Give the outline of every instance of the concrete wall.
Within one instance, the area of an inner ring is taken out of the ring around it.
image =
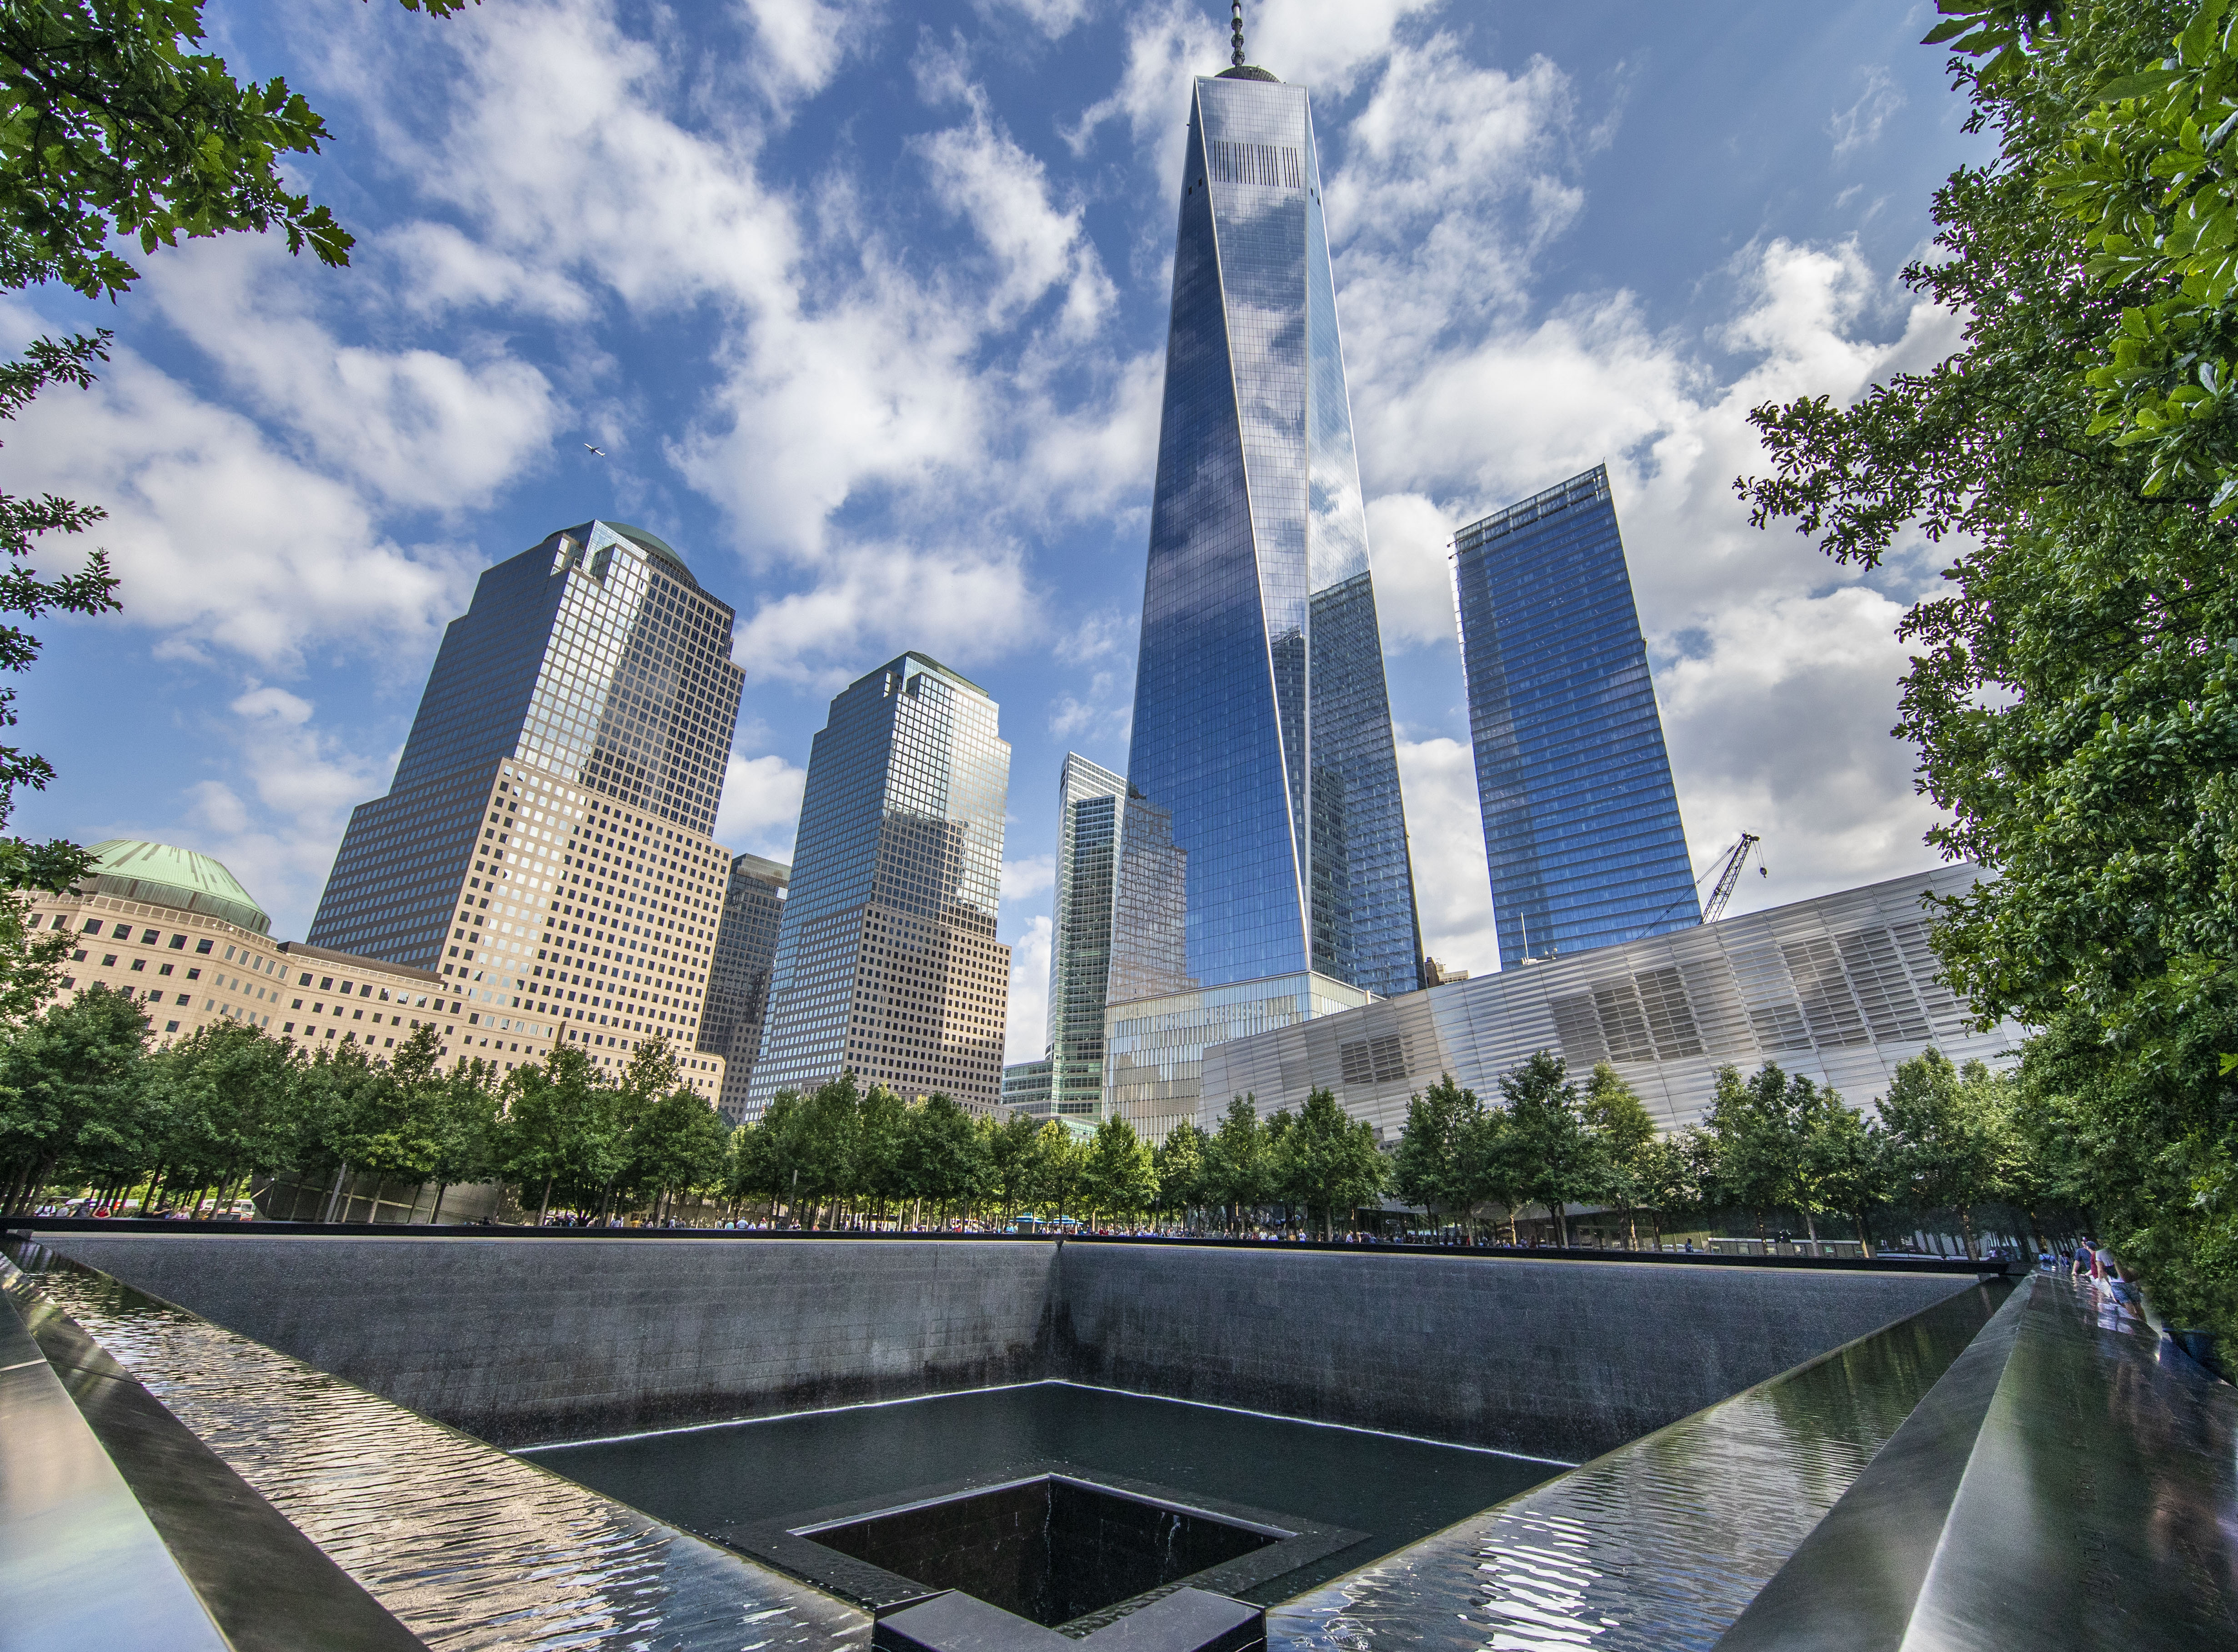
[[[54,1250],[448,1424],[507,1445],[1053,1378],[1576,1460],[1592,1456],[1971,1286],[1971,1277],[1340,1252],[986,1241],[629,1240],[67,1233],[43,1240]]]
[[[438,1420],[505,1445],[1034,1380],[1044,1373],[1044,1307],[1054,1250],[1039,1245],[475,1239],[67,1234],[46,1238],[48,1247]]]
[[[1411,1255],[1387,1252],[1231,1252],[1069,1245],[1064,1248],[1056,1298],[1052,1372],[1096,1384],[1581,1461],[1973,1286],[1971,1277]]]

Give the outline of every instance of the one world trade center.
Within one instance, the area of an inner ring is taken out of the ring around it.
[[[1192,1079],[1203,1046],[1420,985],[1420,946],[1308,93],[1241,61],[1240,16],[1235,68],[1193,83],[1129,770],[1129,816],[1155,826],[1186,921],[1128,932],[1124,898],[1115,930],[1106,1095],[1156,1134],[1198,1108]]]

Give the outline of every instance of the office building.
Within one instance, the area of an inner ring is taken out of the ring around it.
[[[812,741],[792,871],[773,964],[769,1011],[745,1104],[746,1117],[757,1118],[780,1089],[804,1094],[846,1073],[910,1099],[940,1093],[977,1113],[991,1113],[1001,1099],[1010,949],[996,940],[1010,748],[998,735],[998,706],[980,687],[926,657],[911,651],[856,681],[832,701],[826,725]]]
[[[434,972],[296,942],[274,941],[266,913],[222,862],[189,850],[136,840],[113,840],[93,846],[94,869],[70,895],[33,895],[29,925],[36,930],[68,930],[77,942],[58,987],[60,1002],[98,984],[129,992],[142,1006],[157,1047],[190,1036],[204,1026],[228,1020],[311,1050],[357,1043],[381,1061],[425,1023],[440,1028],[445,1061],[485,1060],[500,1073],[538,1058],[550,1043],[520,1014],[470,1005]],[[720,1061],[694,1058],[681,1064],[692,1087],[713,1100],[722,1079]]]
[[[765,1023],[772,964],[790,876],[788,866],[742,853],[734,857],[709,972],[710,981],[699,1034],[699,1050],[725,1058],[725,1078],[718,1110],[731,1127],[743,1122],[746,1092]]]
[[[1049,1112],[1097,1116],[1102,1095],[1104,1013],[1110,974],[1113,920],[1127,783],[1124,778],[1076,753],[1068,753],[1059,780],[1059,833],[1054,883],[1048,1028]]]
[[[1713,1097],[1718,1070],[1729,1065],[1751,1073],[1765,1060],[1837,1089],[1855,1106],[1884,1096],[1897,1066],[1933,1045],[1951,1059],[2002,1064],[2013,1058],[2023,1030],[2010,1023],[1975,1033],[1967,1008],[1939,983],[1923,896],[1962,894],[1976,882],[1976,869],[1960,864],[1487,975],[1230,1042],[1206,1052],[1201,1121],[1208,1126],[1233,1095],[1252,1094],[1262,1115],[1285,1106],[1296,1113],[1314,1087],[1329,1088],[1350,1116],[1369,1121],[1387,1144],[1397,1141],[1411,1097],[1447,1074],[1483,1098],[1497,1101],[1499,1080],[1542,1048],[1561,1054],[1577,1079],[1609,1061],[1666,1133],[1702,1121]]]
[[[1192,87],[1128,780],[1143,801],[1169,813],[1177,868],[1186,865],[1184,961],[1164,999],[1254,984],[1246,999],[1295,1005],[1301,1014],[1333,999],[1409,992],[1420,985],[1420,947],[1308,94],[1241,63]],[[1156,1075],[1121,1076],[1107,1050],[1107,1099],[1159,1090],[1162,1107],[1193,1087],[1204,1041],[1185,1029],[1190,1012],[1168,1004],[1154,1016],[1164,1029]],[[1206,1002],[1202,1033],[1227,1036],[1234,1014]],[[1115,987],[1109,1014],[1124,1021],[1123,1000]]]
[[[520,1021],[545,1049],[575,1042],[604,1070],[619,1070],[641,1041],[659,1036],[695,1064],[700,1016],[731,860],[710,837],[736,717],[742,675],[728,657],[734,611],[703,591],[673,549],[640,528],[594,520],[563,531],[482,574],[468,611],[448,626],[388,793],[354,809],[309,933],[313,943],[435,972],[466,1010]]]
[[[1043,1119],[1051,1113],[1051,1063],[1047,1057],[1024,1062],[1007,1064],[1003,1070],[1001,1099],[1003,1109]]]
[[[1483,823],[1502,967],[1613,945],[1699,924],[1700,910],[1606,468],[1599,466],[1461,531],[1454,541],[1460,637]]]

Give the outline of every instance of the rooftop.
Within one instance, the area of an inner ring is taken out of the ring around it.
[[[213,915],[258,934],[269,934],[268,916],[222,862],[204,855],[170,845],[142,840],[114,839],[92,846],[93,870],[80,884],[86,889]]]

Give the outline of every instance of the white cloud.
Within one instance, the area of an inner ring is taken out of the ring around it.
[[[831,84],[846,56],[864,44],[877,13],[876,0],[857,3],[832,3],[828,0],[743,0],[753,22],[758,50],[752,67],[767,96],[781,107],[820,91]]]
[[[1163,3],[1139,8],[1130,19],[1126,59],[1115,89],[1086,109],[1063,135],[1076,154],[1084,154],[1102,126],[1122,120],[1144,160],[1161,181],[1178,178],[1185,149],[1185,133],[1192,76],[1216,73],[1228,63],[1227,36],[1203,9],[1185,0],[1164,0]]]
[[[368,505],[349,486],[277,451],[248,420],[204,401],[131,352],[119,349],[93,389],[49,391],[23,417],[9,453],[45,489],[103,504],[109,515],[80,542],[107,548],[120,578],[126,621],[168,634],[167,651],[195,657],[231,650],[269,669],[292,669],[306,648],[321,642],[424,659],[444,623],[462,606],[479,557],[466,548],[400,546],[381,535]]]
[[[774,754],[746,758],[733,753],[726,760],[725,783],[713,836],[732,851],[752,853],[790,863],[804,786],[805,771]]]
[[[1264,67],[1285,81],[1341,92],[1348,92],[1362,73],[1391,53],[1399,27],[1406,19],[1436,9],[1438,0],[1288,0],[1282,6],[1246,6],[1247,62]]]
[[[1067,292],[1061,319],[1066,333],[1082,335],[1095,329],[1116,301],[1116,292],[1083,229],[1083,208],[1076,203],[1062,211],[1052,202],[1045,168],[989,118],[983,96],[974,96],[971,121],[924,138],[919,144],[937,199],[952,212],[966,219],[994,257],[997,277],[987,288],[984,302],[989,320],[1000,323],[1061,285]]]
[[[961,670],[1000,655],[1030,634],[1036,611],[1023,566],[1015,553],[983,553],[963,549],[932,555],[902,546],[851,546],[832,557],[822,579],[811,588],[767,600],[738,627],[732,655],[752,678],[776,677],[836,687],[904,649],[917,648]]]
[[[1424,951],[1448,968],[1486,974],[1499,968],[1499,953],[1473,757],[1468,745],[1450,738],[1436,737],[1418,741],[1401,738],[1396,749],[1407,811]]]
[[[1004,901],[1023,901],[1052,889],[1054,881],[1054,856],[1040,855],[1016,860],[1005,860],[1002,868],[1001,898]]]
[[[1903,606],[1872,591],[1851,586],[1821,597],[1788,595],[1728,607],[1707,622],[1703,651],[1661,669],[1657,684],[1695,868],[1702,868],[1746,830],[1760,835],[1770,877],[1745,880],[1731,909],[1741,912],[1921,869],[1935,860],[1920,838],[1936,817],[1930,805],[1911,790],[1911,749],[1889,736],[1908,652],[1893,633]]]
[[[1458,635],[1449,555],[1454,525],[1443,509],[1421,493],[1384,494],[1368,502],[1367,514],[1379,625],[1387,653],[1410,646],[1453,643]]]
[[[315,295],[305,267],[275,237],[242,237],[195,246],[159,264],[147,286],[169,322],[201,349],[266,418],[311,448],[328,472],[341,472],[393,504],[448,510],[482,504],[547,446],[560,410],[543,373],[495,349],[473,363],[423,347],[388,352],[342,342],[308,313]]]
[[[1884,69],[1873,64],[1863,71],[1864,87],[1855,104],[1830,116],[1827,131],[1833,142],[1832,154],[1838,160],[1875,142],[1889,121],[1905,106],[1906,100]]]
[[[337,737],[316,726],[315,704],[281,688],[266,685],[249,688],[228,703],[233,721],[215,726],[215,743],[232,748],[228,779],[203,781],[189,789],[184,836],[191,846],[222,860],[272,916],[275,935],[290,937],[305,934],[351,809],[382,791],[394,763],[394,754],[371,758],[348,750]]]
[[[1048,1041],[1048,1002],[1053,921],[1045,914],[1033,916],[1010,940],[1011,957],[1005,1061],[1015,1062],[1037,1060],[1046,1054]]]

